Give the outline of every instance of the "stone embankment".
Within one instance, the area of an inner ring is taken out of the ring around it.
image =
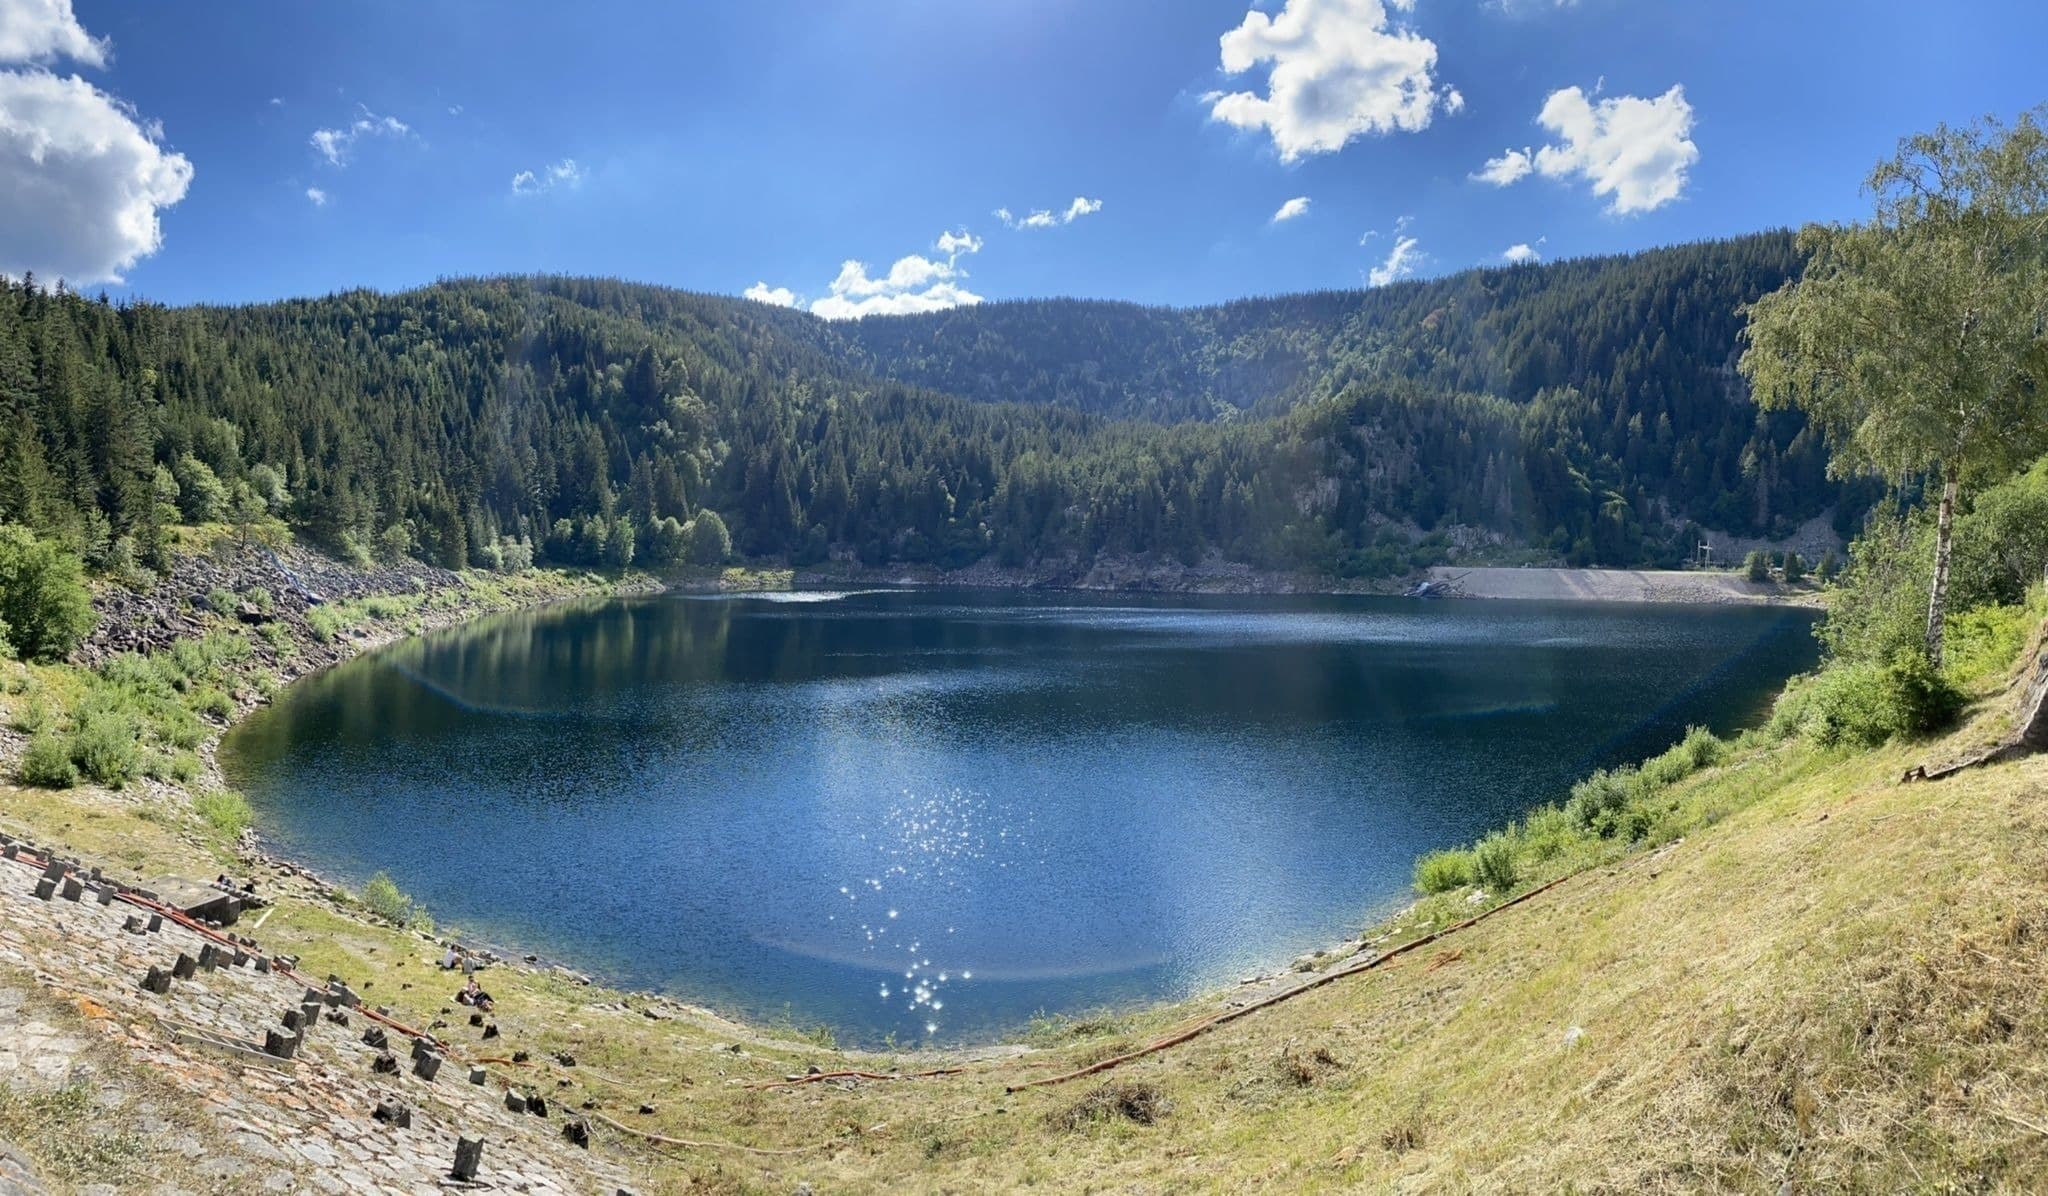
[[[142,893],[22,841],[7,839],[0,865],[0,1085],[32,1097],[85,1087],[97,1112],[72,1129],[106,1154],[123,1156],[153,1191],[310,1191],[340,1193],[435,1193],[468,1186],[538,1194],[621,1190],[634,1181],[583,1110],[549,1106],[556,1090],[550,1063],[534,1064],[512,1046],[471,1025],[436,1037],[392,1025],[337,977],[310,978],[292,972],[290,958],[267,955],[256,939],[167,915]],[[0,1162],[0,1190],[35,1191],[37,1182],[18,1159]],[[483,1143],[481,1157],[470,1176],[455,1174],[462,1139]]]

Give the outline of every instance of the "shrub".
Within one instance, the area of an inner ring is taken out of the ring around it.
[[[266,587],[256,586],[244,592],[243,597],[255,610],[267,615],[273,613],[275,608],[275,599]]]
[[[231,614],[239,607],[239,600],[233,592],[225,587],[215,586],[208,591],[204,599],[205,606],[211,611],[221,614]]]
[[[1473,851],[1476,880],[1491,892],[1503,895],[1512,890],[1519,880],[1516,845],[1512,836],[1496,831],[1482,840]]]
[[[1895,737],[1916,737],[1944,727],[1960,713],[1963,696],[1917,652],[1908,650],[1896,654],[1889,663],[1846,662],[1829,668],[1814,680],[1804,702],[1800,726],[1812,740],[1824,747],[1843,746],[1876,747]]]
[[[70,743],[70,755],[82,776],[112,788],[120,788],[137,775],[140,758],[138,747],[140,731],[133,717],[126,710],[109,706],[92,706],[81,711],[76,717]]]
[[[1438,850],[1424,855],[1416,863],[1414,881],[1416,888],[1427,894],[1439,894],[1469,887],[1473,882],[1475,871],[1473,853],[1462,850]]]
[[[1564,808],[1554,805],[1545,805],[1530,812],[1521,827],[1521,838],[1526,849],[1536,862],[1543,863],[1563,854],[1575,844],[1581,832],[1575,827],[1572,817]]]
[[[69,746],[61,737],[51,732],[44,732],[31,739],[22,757],[19,768],[19,777],[23,784],[50,789],[70,788],[78,782],[77,770],[72,760]]]
[[[1574,785],[1565,808],[1578,828],[1599,832],[1603,837],[1611,835],[1614,816],[1629,804],[1634,792],[1634,769],[1624,768],[1597,771]]]
[[[1784,582],[1795,583],[1802,581],[1806,574],[1806,563],[1798,552],[1788,552],[1784,558],[1783,573]]]
[[[360,900],[371,913],[393,924],[431,933],[433,922],[425,907],[416,903],[396,886],[387,873],[380,870],[366,882],[360,895]]]
[[[1746,578],[1752,582],[1768,582],[1773,578],[1768,553],[1762,550],[1752,550],[1745,559]]]
[[[230,790],[204,792],[193,799],[194,810],[214,833],[224,839],[233,840],[253,823],[253,814],[246,800],[240,793]]]
[[[23,527],[0,524],[0,622],[11,648],[25,660],[58,660],[69,654],[97,624],[80,559],[54,542],[40,540]]]
[[[191,708],[198,713],[223,722],[232,718],[236,708],[232,699],[228,694],[213,686],[202,686],[193,691],[190,701]]]

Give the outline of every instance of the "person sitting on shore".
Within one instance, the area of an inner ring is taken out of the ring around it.
[[[494,1004],[489,994],[480,987],[472,973],[464,988],[454,997],[457,1002],[488,1013]]]
[[[462,957],[454,946],[450,944],[447,948],[439,966],[444,970],[453,970],[458,964]]]

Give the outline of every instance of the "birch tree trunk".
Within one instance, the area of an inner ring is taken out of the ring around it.
[[[1940,669],[1944,663],[1945,603],[1951,566],[1954,513],[1959,487],[1953,470],[1946,472],[1939,510],[1935,562],[1926,627],[1926,647],[1928,659],[1935,669]]]

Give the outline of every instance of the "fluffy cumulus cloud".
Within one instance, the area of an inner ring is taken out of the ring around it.
[[[1505,262],[1511,264],[1519,264],[1532,263],[1541,260],[1541,253],[1533,246],[1527,243],[1518,243],[1511,246],[1501,254],[1501,259]]]
[[[993,214],[1007,228],[1024,230],[1051,228],[1071,224],[1079,218],[1099,212],[1103,205],[1101,199],[1076,196],[1063,211],[1039,209],[1019,217],[1006,207],[996,209]]]
[[[1308,213],[1311,201],[1309,197],[1299,196],[1287,200],[1272,215],[1269,222],[1277,224],[1298,218]]]
[[[1511,150],[1487,163],[1474,177],[1504,187],[1536,172],[1553,179],[1582,179],[1596,196],[1608,199],[1608,211],[1620,215],[1650,211],[1681,197],[1689,170],[1700,154],[1691,137],[1693,111],[1679,85],[1656,97],[1615,96],[1596,100],[1575,86],[1551,93],[1537,119],[1556,139],[1536,150]]]
[[[763,281],[758,281],[743,292],[743,297],[753,301],[783,307],[796,307],[799,301],[793,291],[785,287],[770,287]]]
[[[1393,23],[1382,0],[1289,0],[1276,16],[1254,9],[1219,40],[1223,72],[1236,76],[1267,65],[1266,94],[1250,90],[1207,95],[1211,118],[1242,129],[1267,131],[1284,161],[1338,150],[1359,135],[1423,130],[1440,106],[1454,112],[1463,107],[1463,98],[1452,89],[1439,90],[1433,77],[1438,49],[1432,41]],[[1405,11],[1413,0],[1394,5]]]
[[[75,285],[121,281],[124,270],[161,247],[163,236],[158,213],[184,198],[195,171],[187,158],[164,147],[162,129],[83,79],[31,67],[0,71],[0,273],[17,277],[30,273]],[[92,66],[104,64],[108,48],[78,25],[68,0],[0,0],[0,63],[18,67],[68,57]]]
[[[1397,236],[1387,257],[1382,264],[1373,268],[1368,275],[1369,286],[1376,288],[1412,276],[1424,260],[1416,237]]]
[[[873,275],[866,263],[852,259],[844,261],[837,276],[828,285],[828,294],[809,303],[811,312],[828,320],[853,319],[871,315],[914,314],[982,303],[982,297],[962,285],[967,274],[958,259],[979,252],[983,239],[965,230],[943,232],[934,243],[935,258],[913,253],[897,259],[883,275]],[[803,300],[789,289],[758,282],[742,293],[747,299],[788,307],[803,307]]]
[[[511,178],[511,192],[516,195],[537,195],[561,188],[572,189],[580,187],[585,177],[582,169],[574,158],[565,158],[560,161],[546,167],[538,173],[528,170],[521,170]]]
[[[329,196],[323,189],[316,187],[308,187],[305,191],[306,198],[316,207],[325,206],[329,200]]]
[[[1532,152],[1528,149],[1518,150],[1510,148],[1500,156],[1489,160],[1472,176],[1475,180],[1487,182],[1497,186],[1508,186],[1527,176],[1534,169]]]
[[[71,0],[0,0],[0,63],[49,63],[59,59],[69,59],[90,66],[105,66],[108,46],[103,39],[94,39],[81,25],[74,14]]]
[[[357,117],[338,127],[315,129],[308,141],[330,166],[345,166],[356,143],[362,139],[380,137],[403,138],[411,134],[410,126],[393,116],[379,116],[359,105]]]

